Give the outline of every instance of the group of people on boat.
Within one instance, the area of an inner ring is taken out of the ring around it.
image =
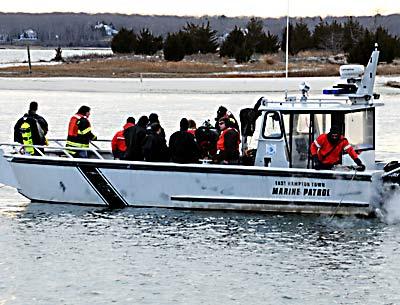
[[[234,116],[222,105],[217,112],[215,128],[209,125],[196,128],[196,123],[183,117],[180,122],[180,129],[171,135],[168,146],[165,133],[161,125],[157,114],[153,113],[148,116],[141,116],[137,121],[132,117],[128,117],[122,129],[115,134],[111,142],[112,153],[115,159],[136,161],[165,162],[172,161],[178,163],[198,163],[199,159],[210,158],[214,163],[231,164],[239,164],[239,152],[240,136],[238,123]],[[48,125],[45,119],[37,114],[38,103],[34,101],[29,104],[29,110],[17,122],[14,127],[14,141],[24,145],[23,150],[24,154],[41,155],[32,145],[38,145],[43,146],[48,144],[46,137],[48,130]],[[90,142],[96,140],[97,136],[93,133],[89,119],[91,108],[84,105],[70,118],[66,146],[74,149],[67,150],[73,157],[88,158],[88,150],[80,150],[80,148],[89,148]]]
[[[198,128],[193,120],[182,118],[180,122],[180,130],[172,134],[167,145],[165,132],[161,125],[157,114],[153,113],[148,116],[141,116],[137,121],[132,117],[128,117],[122,129],[115,134],[111,142],[112,153],[115,159],[126,160],[156,162],[197,163],[201,159],[211,159],[214,163],[225,164],[238,164],[240,156],[239,150],[240,140],[240,134],[238,122],[232,113],[224,105],[218,108],[214,129],[210,123]],[[322,134],[311,144],[310,151],[314,169],[331,169],[335,165],[340,164],[343,152],[347,152],[357,165],[359,170],[365,170],[365,166],[362,162],[353,148],[342,134],[339,126],[332,126],[329,133]],[[44,118],[37,114],[38,103],[34,101],[30,103],[28,112],[21,117],[14,126],[14,141],[23,144],[24,153],[32,155],[41,155],[31,145],[48,145],[46,135],[48,131],[48,124]],[[93,133],[89,119],[91,107],[82,105],[69,121],[66,147],[75,148],[68,151],[73,157],[88,158],[88,150],[79,150],[79,148],[89,148],[90,142],[98,138]]]
[[[136,123],[134,117],[128,117],[123,129],[116,133],[111,141],[112,151],[115,159],[138,161],[161,162],[166,162],[171,161],[177,163],[198,163],[200,159],[211,159],[214,163],[231,164],[239,164],[239,152],[240,136],[238,124],[235,118],[225,107],[222,106],[218,109],[215,129],[210,126],[202,126],[197,129],[194,121],[183,117],[180,121],[180,129],[172,134],[169,139],[168,146],[164,130],[161,125],[157,114],[153,113],[148,116],[141,116]]]

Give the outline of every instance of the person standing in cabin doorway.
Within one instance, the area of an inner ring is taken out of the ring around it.
[[[330,132],[326,134],[322,134],[311,144],[310,149],[315,169],[320,170],[328,170],[332,169],[334,165],[341,164],[342,160],[342,156],[344,152],[348,153],[357,165],[359,171],[364,171],[366,167],[359,158],[353,147],[349,143],[347,139],[341,134],[340,127],[335,125],[331,127]]]

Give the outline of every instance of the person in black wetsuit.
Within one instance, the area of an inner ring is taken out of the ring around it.
[[[159,123],[152,123],[150,131],[149,129],[143,145],[143,153],[145,161],[152,162],[168,162],[170,158],[169,157],[169,151],[164,138],[161,133],[162,129]]]
[[[137,161],[144,161],[143,150],[143,145],[147,134],[146,129],[148,122],[148,116],[143,116],[139,118],[139,119],[136,125],[132,127],[127,128],[123,133],[125,138],[127,148],[125,158],[126,160]]]
[[[191,133],[188,132],[189,123],[186,118],[182,118],[180,122],[180,131],[177,131],[170,136],[169,145],[171,156],[172,161],[176,163],[197,163],[199,159],[199,149],[194,137]]]
[[[29,145],[47,145],[46,135],[48,131],[48,124],[46,120],[41,116],[36,113],[38,109],[38,102],[32,101],[29,106],[29,111],[23,115],[17,122],[14,127],[14,141],[22,144]],[[32,147],[26,146],[25,148],[25,152],[34,155],[39,154]]]

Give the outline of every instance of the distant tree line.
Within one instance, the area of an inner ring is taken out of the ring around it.
[[[152,55],[162,49],[166,61],[180,61],[187,55],[197,54],[218,53],[220,57],[234,58],[239,63],[247,62],[256,54],[276,53],[280,50],[286,51],[286,29],[282,30],[281,40],[275,35],[264,31],[263,20],[256,18],[251,18],[244,29],[235,25],[233,30],[223,37],[222,42],[218,41],[217,31],[212,29],[209,22],[200,24],[189,22],[180,30],[176,32],[168,33],[164,39],[160,36],[153,35],[149,29],[144,28],[137,34],[132,30],[122,28],[112,40],[111,46],[114,53],[130,53]],[[381,53],[380,60],[389,63],[393,62],[394,58],[400,57],[400,38],[389,34],[388,30],[379,25],[375,31],[368,30],[350,16],[345,23],[340,23],[335,20],[329,23],[321,19],[312,32],[309,29],[307,24],[301,20],[289,26],[289,54],[295,55],[302,51],[311,50],[328,50],[334,52],[342,52],[346,54],[348,62],[366,64],[375,43],[378,43]]]
[[[350,16],[347,21],[342,24],[335,21],[329,23],[321,19],[319,23],[315,27],[313,33],[309,30],[307,25],[301,20],[294,25],[289,24],[289,53],[294,56],[301,51],[310,50],[328,50],[334,52],[342,52],[347,54],[347,61],[350,63],[360,63],[365,65],[368,61],[375,43],[378,43],[381,52],[380,57],[380,61],[391,63],[396,57],[400,57],[400,39],[389,34],[388,30],[379,25],[375,31],[368,30],[361,25]],[[286,29],[282,31],[282,41],[286,42]],[[286,44],[282,43],[282,50],[286,50]]]

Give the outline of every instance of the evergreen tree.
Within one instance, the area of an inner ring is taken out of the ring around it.
[[[245,36],[243,32],[239,27],[235,26],[235,27],[229,34],[226,39],[222,44],[220,48],[220,57],[227,57],[234,58],[237,48],[242,46],[245,42]]]
[[[374,48],[374,35],[369,32],[368,30],[364,30],[364,34],[361,37],[358,42],[354,43],[348,54],[347,59],[348,63],[355,63],[365,65],[368,63],[370,56],[371,53]]]
[[[293,56],[301,51],[312,49],[312,46],[313,48],[311,33],[308,28],[307,24],[302,20],[300,22],[296,22],[296,24],[293,30],[293,34],[292,37],[289,36],[291,48],[290,46],[289,50]]]
[[[349,17],[349,19],[344,23],[343,28],[343,39],[342,43],[344,52],[349,52],[352,48],[355,42],[357,42],[364,34],[364,28],[360,25],[358,21],[353,20],[353,17]]]
[[[179,33],[169,33],[166,38],[163,47],[164,59],[168,61],[180,61],[184,58],[185,54],[184,43],[183,45],[182,36],[182,32],[177,32]]]
[[[321,20],[319,24],[315,27],[314,32],[312,37],[313,43],[314,48],[331,51],[338,52],[343,49],[343,35],[344,33],[342,25],[335,20],[330,24]]]
[[[218,47],[217,38],[217,31],[211,29],[209,22],[207,24],[197,25],[193,23],[189,23],[184,27],[184,31],[190,36],[192,43],[192,49],[195,54],[199,52],[203,54],[210,53],[216,53]]]
[[[237,63],[244,63],[249,61],[253,53],[251,47],[247,44],[246,40],[242,45],[238,46],[237,47],[235,50],[235,59]]]
[[[311,36],[311,32],[310,32],[306,23],[302,21],[296,23],[294,27],[290,22],[289,27],[289,54],[294,55],[301,51],[311,49],[313,48],[313,41]],[[284,28],[282,32],[282,38],[281,49],[286,52],[286,28]]]
[[[155,36],[151,33],[149,29],[145,28],[141,30],[137,39],[137,43],[135,51],[136,54],[152,55],[156,53],[157,51],[162,49],[163,45],[163,41],[161,36]]]
[[[280,45],[278,36],[271,34],[268,30],[268,34],[263,33],[263,34],[260,38],[260,39],[256,48],[256,53],[266,54],[267,53],[275,53],[279,51]]]
[[[246,27],[247,31],[246,39],[248,47],[252,49],[252,53],[258,53],[262,54],[271,53],[277,52],[279,49],[279,44],[277,35],[272,35],[269,31],[267,35],[263,29],[263,20],[255,18],[251,18]]]
[[[121,28],[119,32],[113,38],[111,42],[111,48],[114,54],[115,53],[131,53],[135,50],[137,43],[137,38],[135,33],[131,30],[130,31],[124,28]]]
[[[380,51],[381,49],[380,57],[380,61],[383,61],[388,63],[392,63],[396,55],[396,51],[399,47],[397,38],[396,37],[392,37],[388,32],[389,31],[381,26],[377,28],[375,35],[375,40],[378,44]]]

